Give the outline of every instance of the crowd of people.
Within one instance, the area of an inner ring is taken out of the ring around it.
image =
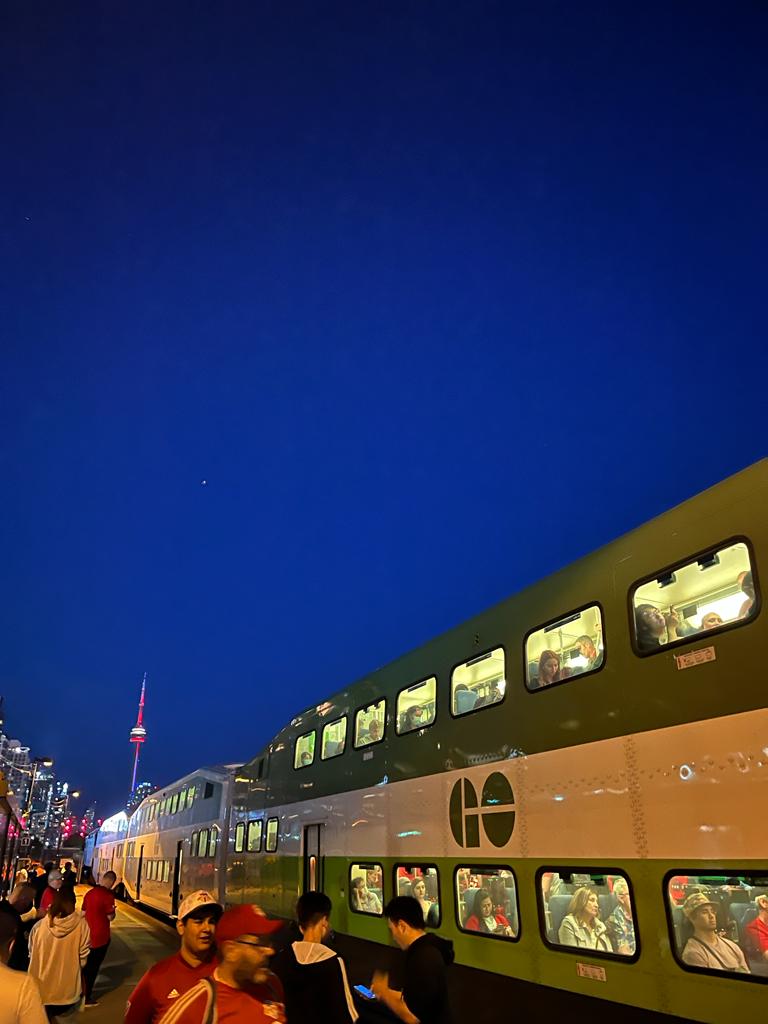
[[[332,903],[326,894],[310,891],[299,898],[296,910],[297,939],[276,951],[274,938],[285,922],[269,919],[258,906],[243,904],[225,910],[209,892],[200,889],[182,900],[176,926],[180,939],[179,952],[150,966],[128,998],[124,1024],[207,1024],[214,1019],[236,1024],[298,1023],[353,1024],[366,1014],[366,1003],[383,1005],[405,1024],[451,1024],[445,968],[453,961],[452,943],[426,932],[424,911],[418,895],[397,896],[382,909],[394,941],[405,953],[402,989],[392,988],[387,973],[374,970],[370,990],[360,985],[355,995],[343,961],[328,944]],[[42,882],[22,876],[0,908],[0,1024],[42,1024],[70,1017],[81,1008],[95,1005],[94,984],[110,943],[110,925],[115,916],[115,874],[109,871],[86,894],[78,912],[73,884],[67,874],[49,865]],[[373,896],[362,877],[361,900]]]

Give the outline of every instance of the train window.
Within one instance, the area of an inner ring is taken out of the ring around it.
[[[460,929],[507,940],[515,940],[519,934],[519,916],[517,895],[514,875],[510,867],[481,867],[473,865],[457,867],[455,873],[455,888],[457,921]]]
[[[247,852],[260,852],[261,848],[263,823],[261,819],[251,820],[248,825]]]
[[[190,856],[195,857],[197,854],[199,833],[196,831],[192,833],[190,844]]]
[[[346,715],[329,723],[324,726],[322,734],[321,759],[324,760],[338,756],[344,753],[346,741],[347,721]]]
[[[580,676],[599,671],[605,659],[601,610],[598,605],[592,605],[561,617],[530,633],[525,640],[526,684],[529,691],[545,688],[576,676]]]
[[[206,781],[203,794],[203,799],[208,799],[213,796],[214,791],[214,787],[212,782]]]
[[[351,909],[355,912],[369,915],[382,916],[384,902],[382,886],[383,872],[382,865],[377,863],[353,863],[350,867],[350,885],[349,889]]]
[[[563,870],[541,869],[538,873],[539,910],[543,935],[548,945],[576,952],[590,951],[590,955],[622,958],[635,958],[640,952],[633,907],[634,901],[628,878],[618,871]]]
[[[235,839],[234,848],[236,853],[243,852],[244,847],[245,827],[245,823],[241,821],[237,823],[235,830]]]
[[[384,738],[386,711],[386,700],[382,698],[381,700],[358,710],[355,716],[355,730],[354,747],[358,748],[379,742]]]
[[[395,891],[398,896],[406,895],[415,897],[421,905],[426,926],[435,928],[439,927],[441,920],[438,868],[428,865],[396,864],[394,868]]]
[[[434,723],[436,711],[436,700],[437,678],[433,676],[427,679],[412,685],[400,691],[397,696],[396,715],[396,733],[402,734],[426,728]]]
[[[669,645],[707,639],[714,634],[746,623],[756,615],[759,608],[759,593],[748,546],[744,541],[725,544],[667,569],[650,579],[646,579],[637,584],[630,593],[633,624],[632,636],[635,650],[640,656],[654,653]]]
[[[209,833],[208,829],[202,829],[199,834],[199,838],[197,856],[205,858],[207,850]]]
[[[180,792],[178,810],[180,812],[184,810],[186,806],[187,789],[185,789]]]
[[[216,825],[211,828],[208,849],[208,857],[212,858],[216,856],[219,833],[219,829]]]
[[[271,853],[277,851],[279,830],[279,823],[277,818],[268,818],[267,823],[266,842],[265,847],[266,851]]]
[[[451,678],[451,711],[454,716],[458,716],[499,703],[503,701],[506,689],[504,649],[500,647],[474,657],[454,668]]]
[[[191,807],[195,799],[196,793],[196,788],[194,785],[189,787],[188,791],[187,802],[187,806]]]
[[[165,861],[164,866],[163,881],[167,883],[170,878],[170,861]]]
[[[171,803],[171,810],[170,812],[172,815],[177,813],[179,801],[179,794],[175,793],[172,798]]]
[[[153,880],[153,872],[154,862],[150,860],[147,864],[146,872],[146,876],[147,880]]]
[[[310,766],[314,762],[315,741],[316,735],[314,730],[297,738],[294,751],[294,769],[298,769]]]
[[[666,876],[665,885],[671,946],[678,962],[683,968],[768,981],[768,873],[756,874],[747,871],[734,874],[716,870],[705,874],[671,873]]]

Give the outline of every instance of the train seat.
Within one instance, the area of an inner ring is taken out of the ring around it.
[[[561,894],[549,897],[549,907],[551,923],[549,939],[553,942],[558,942],[558,935],[560,926],[568,911],[568,907],[573,897],[569,894]]]

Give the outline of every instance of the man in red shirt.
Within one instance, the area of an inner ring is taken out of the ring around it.
[[[160,1018],[160,1024],[206,1024],[215,1005],[217,1024],[286,1024],[282,987],[278,978],[266,967],[273,950],[266,937],[283,926],[283,922],[270,920],[254,905],[238,905],[223,913],[217,927],[217,938],[220,960],[211,977],[202,980],[174,1003]]]
[[[50,907],[57,892],[61,890],[63,883],[62,871],[54,868],[49,871],[47,877],[47,886],[43,892],[38,911],[38,918],[44,917]]]
[[[756,896],[757,916],[745,926],[746,943],[750,946],[749,955],[754,958],[760,957],[768,962],[768,892]]]
[[[91,947],[83,972],[86,1006],[97,1005],[97,1000],[93,999],[92,992],[98,973],[108,949],[111,937],[110,923],[115,917],[116,909],[114,896],[112,890],[116,881],[116,873],[108,870],[102,877],[100,884],[90,889],[83,899],[82,912],[89,926],[91,937]]]
[[[181,937],[180,953],[158,962],[144,974],[128,1000],[123,1024],[155,1024],[173,1003],[203,978],[209,976],[216,966],[215,949],[215,930],[223,909],[208,891],[197,890],[182,900],[176,927]]]

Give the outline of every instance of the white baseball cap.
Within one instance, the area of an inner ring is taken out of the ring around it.
[[[197,890],[184,898],[179,908],[178,920],[182,921],[190,914],[195,911],[205,907],[215,907],[219,910],[219,915],[223,912],[223,908],[219,902],[206,890]]]

